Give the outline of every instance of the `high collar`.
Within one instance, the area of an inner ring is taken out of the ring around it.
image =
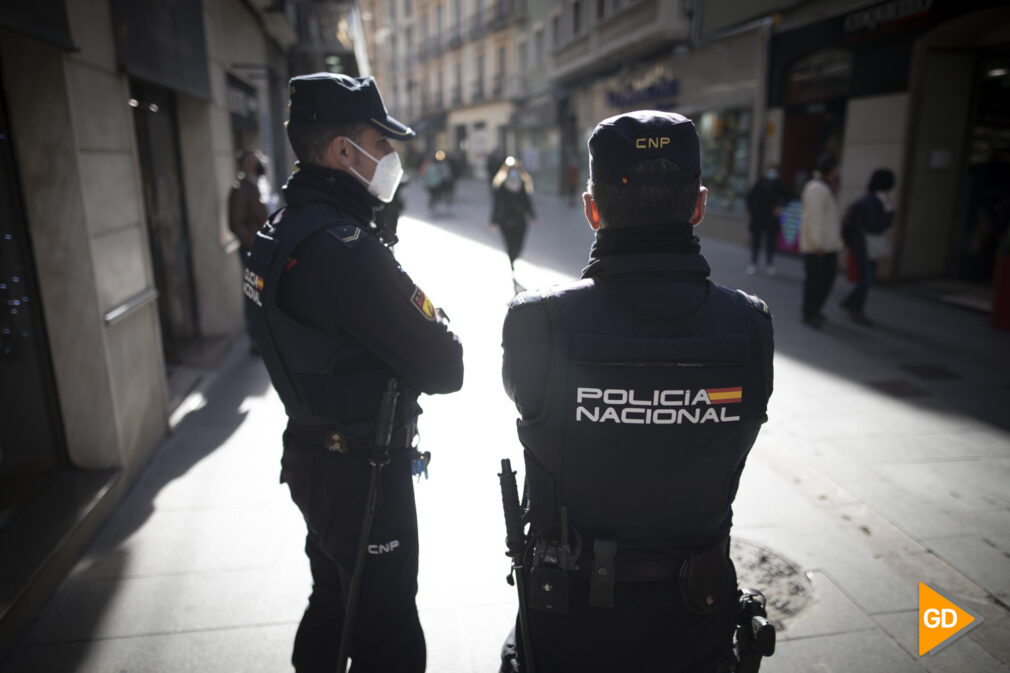
[[[690,278],[696,280],[704,280],[710,275],[711,269],[704,257],[699,253],[637,253],[629,254],[610,255],[592,260],[582,271],[582,278],[611,278],[622,275],[636,275],[642,277],[660,278],[673,276]]]
[[[328,203],[366,225],[373,220],[374,209],[381,207],[382,203],[368,192],[364,185],[354,177],[345,172],[309,163],[302,162],[283,188],[285,199],[289,206],[296,207],[312,203]]]

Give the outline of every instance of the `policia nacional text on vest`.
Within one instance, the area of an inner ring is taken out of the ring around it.
[[[698,615],[712,614],[735,595],[739,601],[733,671],[757,671],[762,657],[774,653],[774,629],[766,618],[764,597],[754,589],[738,593],[728,557],[729,507],[724,498],[735,491],[739,473],[732,466],[746,456],[766,416],[756,394],[762,381],[751,352],[741,303],[766,312],[751,296],[714,285],[692,324],[708,326],[687,338],[672,337],[622,322],[604,291],[589,279],[564,288],[564,302],[549,294],[525,301],[541,302],[552,328],[550,383],[542,413],[536,420],[519,422],[519,435],[527,454],[526,497],[520,507],[509,462],[504,459],[501,474],[508,547],[519,592],[519,625],[525,653],[522,672],[532,671],[528,610],[568,613],[573,578],[589,579],[589,606],[611,608],[616,582],[678,580],[683,604]],[[700,473],[732,481],[700,490],[694,482]]]

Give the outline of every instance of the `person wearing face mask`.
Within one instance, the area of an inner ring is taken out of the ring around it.
[[[779,178],[777,166],[770,165],[747,194],[747,203],[749,215],[749,229],[751,237],[751,257],[747,269],[747,274],[754,274],[757,269],[762,238],[765,244],[765,272],[769,275],[775,275],[774,257],[780,226],[779,218],[783,207],[788,200],[788,194],[783,184]]]
[[[530,197],[533,191],[532,179],[516,158],[509,156],[505,160],[492,179],[492,190],[493,198],[491,218],[492,227],[497,227],[501,232],[504,240],[512,274],[513,285],[516,292],[522,291],[522,287],[516,279],[514,263],[521,253],[527,229],[527,216],[530,223],[535,224],[535,214]]]
[[[415,132],[388,115],[374,79],[319,72],[291,79],[288,138],[300,163],[284,188],[286,207],[273,215],[258,233],[247,258],[244,287],[256,341],[289,420],[282,439],[281,477],[308,525],[305,546],[314,585],[295,637],[292,662],[297,673],[334,672],[349,656],[355,669],[403,673],[419,673],[425,669],[426,647],[416,608],[418,541],[412,475],[426,468],[415,446],[419,394],[447,394],[461,389],[463,373],[462,348],[446,317],[400,267],[388,246],[393,240],[373,224],[375,210],[392,199],[403,172],[390,139],[409,140]]]

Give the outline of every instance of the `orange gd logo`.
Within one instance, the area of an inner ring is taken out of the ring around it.
[[[918,623],[919,656],[935,652],[965,633],[973,625],[977,626],[983,619],[970,614],[925,584],[919,582]]]

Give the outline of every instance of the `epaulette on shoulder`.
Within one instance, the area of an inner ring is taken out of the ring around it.
[[[755,309],[761,312],[768,317],[772,317],[770,310],[765,301],[756,295],[750,294],[739,289],[735,290]]]
[[[343,243],[347,248],[352,248],[365,238],[366,234],[362,229],[354,224],[345,223],[332,226],[326,229],[327,233]]]
[[[509,310],[513,310],[520,307],[540,303],[542,303],[544,299],[543,293],[539,290],[526,290],[516,295],[509,304]]]

